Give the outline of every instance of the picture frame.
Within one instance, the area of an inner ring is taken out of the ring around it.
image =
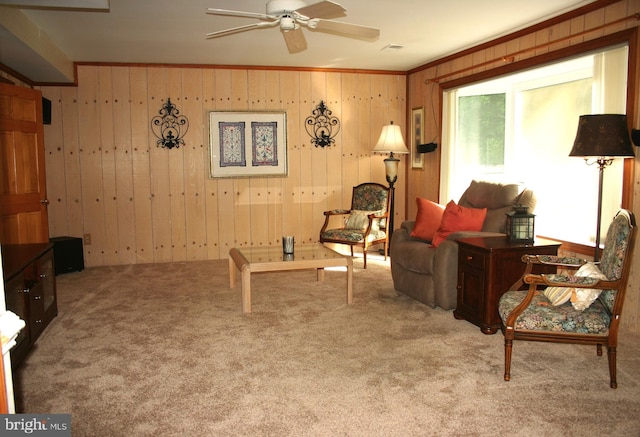
[[[286,177],[288,173],[287,156],[287,129],[286,111],[210,111],[209,116],[210,168],[210,178],[263,177]]]
[[[419,145],[424,143],[424,125],[423,121],[424,115],[424,109],[420,107],[411,110],[411,133],[410,150],[411,168],[416,169],[424,169],[424,155],[418,152],[418,145]]]

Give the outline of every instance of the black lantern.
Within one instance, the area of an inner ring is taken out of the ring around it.
[[[507,218],[506,225],[507,238],[512,242],[521,243],[533,243],[534,239],[534,233],[535,215],[528,212],[528,208],[526,206],[516,205],[513,211],[506,213]]]

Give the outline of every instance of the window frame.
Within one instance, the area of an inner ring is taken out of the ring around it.
[[[507,75],[584,55],[601,50],[607,47],[619,44],[628,44],[628,51],[626,104],[626,115],[630,123],[636,119],[636,101],[637,85],[636,81],[637,61],[637,50],[638,28],[629,29],[543,54],[463,77],[439,83],[440,102],[444,101],[444,93],[453,89],[471,85],[475,83],[493,79]],[[631,209],[633,198],[633,183],[634,159],[624,159],[623,182],[621,204],[622,208]],[[560,240],[563,244],[563,248],[568,251],[583,254],[593,253],[593,246]],[[442,106],[440,106],[440,124],[442,127]]]

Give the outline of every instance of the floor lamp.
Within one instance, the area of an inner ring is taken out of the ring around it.
[[[575,142],[569,156],[576,157],[583,157],[588,165],[598,164],[599,170],[598,201],[597,212],[597,222],[594,261],[599,261],[603,182],[603,172],[605,167],[612,164],[614,157],[633,157],[634,153],[630,140],[626,115],[612,114],[601,114],[597,115],[580,115]]]
[[[408,154],[409,152],[404,142],[400,128],[391,121],[389,125],[384,125],[381,134],[372,153],[383,154],[391,154],[384,161],[385,165],[386,179],[389,185],[391,198],[390,209],[390,214],[388,226],[388,233],[387,256],[389,253],[389,248],[394,226],[394,216],[395,190],[394,185],[397,179],[399,159],[393,154]]]

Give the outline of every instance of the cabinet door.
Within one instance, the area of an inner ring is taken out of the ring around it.
[[[476,322],[480,322],[484,305],[485,295],[485,289],[484,256],[480,253],[461,248],[459,249],[458,296],[456,313]]]
[[[29,340],[32,345],[44,328],[43,317],[44,313],[43,298],[43,286],[40,275],[39,259],[35,259],[23,269],[23,274],[24,282],[28,296],[27,302],[28,308],[28,312],[26,321],[30,329],[30,335]]]
[[[22,274],[5,283],[5,292],[6,308],[14,313],[19,317],[26,322],[26,326],[20,331],[16,339],[16,346],[11,350],[12,364],[16,364],[29,348],[30,341],[29,340],[30,336],[28,306],[29,290],[26,288]]]
[[[28,323],[30,326],[30,339],[32,343],[35,341],[43,330],[45,325],[44,320],[43,291],[43,285],[41,281],[32,283],[29,292],[29,316]]]
[[[29,296],[29,321],[31,328],[31,342],[33,343],[38,337],[51,320],[57,314],[55,277],[53,255],[53,251],[49,250],[29,266],[25,271],[25,284],[30,287]]]
[[[39,259],[39,271],[40,281],[42,284],[42,298],[44,325],[46,326],[57,314],[57,303],[55,274],[53,250],[50,250]]]

